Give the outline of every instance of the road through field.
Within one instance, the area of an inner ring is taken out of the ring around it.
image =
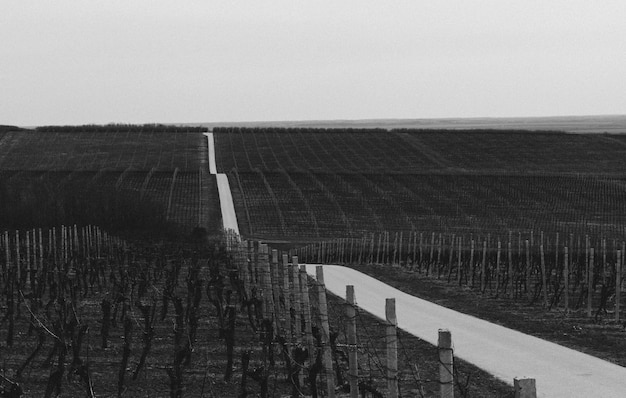
[[[515,377],[525,377],[536,378],[538,397],[563,398],[580,397],[609,398],[626,397],[626,368],[608,362],[589,355],[464,314],[446,308],[404,293],[376,279],[350,268],[334,265],[324,265],[324,276],[327,290],[345,299],[345,285],[354,285],[356,297],[359,307],[384,320],[385,298],[395,298],[398,326],[408,332],[432,344],[437,345],[438,329],[447,329],[451,331],[455,356],[481,368],[511,385]],[[315,265],[307,265],[307,272],[315,278]]]
[[[239,229],[229,182],[227,174],[217,173],[215,158],[215,147],[213,133],[205,133],[208,143],[209,168],[210,174],[216,175],[216,179],[220,202],[220,206],[222,215],[222,222],[225,230],[232,230],[239,236]]]

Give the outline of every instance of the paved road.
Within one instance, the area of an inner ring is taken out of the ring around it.
[[[438,329],[447,329],[451,331],[456,356],[481,368],[511,385],[515,377],[527,377],[536,378],[538,397],[569,398],[573,397],[596,398],[626,398],[626,369],[595,357],[470,316],[443,307],[407,294],[353,269],[334,265],[324,265],[324,277],[327,289],[338,296],[345,298],[345,285],[354,285],[357,302],[360,307],[384,320],[385,298],[396,298],[396,309],[399,327],[416,336],[436,346]],[[315,265],[307,265],[307,272],[315,278]]]
[[[216,179],[220,202],[223,226],[225,230],[232,230],[239,236],[239,229],[229,182],[227,174],[217,173],[215,158],[215,149],[213,133],[205,133],[204,135],[207,137],[208,145],[209,166],[210,174],[216,175]]]

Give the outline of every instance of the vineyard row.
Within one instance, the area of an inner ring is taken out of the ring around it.
[[[593,239],[588,236],[549,236],[508,232],[508,237],[463,235],[415,232],[376,233],[360,238],[341,238],[308,245],[294,250],[298,257],[309,263],[358,265],[363,264],[376,264],[402,267],[412,272],[417,272],[461,286],[465,286],[496,297],[507,297],[513,300],[541,303],[546,309],[561,308],[566,312],[583,310],[587,317],[603,318],[610,316],[618,323],[622,318],[624,287],[624,254],[626,250],[626,242],[603,238]]]

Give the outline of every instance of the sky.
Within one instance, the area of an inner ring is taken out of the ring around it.
[[[27,126],[59,124],[114,123],[172,123],[405,118],[498,117],[626,114],[626,0],[431,0],[250,1],[236,0],[1,0],[0,5],[0,123]]]

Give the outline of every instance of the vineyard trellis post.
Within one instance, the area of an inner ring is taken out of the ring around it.
[[[587,271],[587,298],[586,313],[587,317],[592,317],[592,302],[593,286],[593,282],[595,259],[595,251],[592,246],[589,250],[589,259]]]
[[[288,347],[290,347],[292,340],[292,331],[291,314],[292,302],[291,293],[295,290],[290,285],[290,276],[294,274],[293,269],[294,267],[289,264],[287,254],[282,254],[283,286],[283,300],[284,308],[283,306],[285,337],[285,341]]]
[[[462,275],[462,237],[458,237],[458,252],[457,273],[457,285],[461,287]]]
[[[398,372],[397,349],[397,324],[395,298],[387,298],[385,305],[385,314],[387,323],[386,330],[387,374],[386,373],[388,397],[392,398],[398,398]]]
[[[471,287],[473,288],[474,286],[474,261],[475,247],[475,243],[474,239],[471,240],[470,255],[470,260],[468,268],[469,278],[470,278],[469,282]]]
[[[513,300],[515,292],[514,283],[514,270],[512,252],[512,243],[509,238],[508,247],[508,260],[507,283],[509,291],[509,298]]]
[[[569,276],[570,272],[569,259],[569,250],[566,245],[564,248],[564,263],[563,268],[564,290],[564,306],[565,314],[569,314]]]
[[[544,246],[542,242],[540,245],[540,260],[541,274],[542,284],[543,304],[546,309],[549,305],[548,300],[548,290],[546,274],[546,268],[544,252]]]
[[[536,384],[535,379],[529,378],[514,378],[514,398],[536,398]]]
[[[308,279],[306,269],[306,265],[300,265],[299,270],[299,282],[300,286],[302,311],[299,311],[304,318],[304,333],[309,354],[309,357],[312,358],[314,350],[314,346],[312,330],[312,325],[310,301],[308,285]],[[294,273],[298,268],[298,260],[295,256],[292,261],[294,268]],[[296,328],[300,329],[301,322],[299,324],[296,319]]]
[[[530,253],[530,242],[528,239],[525,242],[526,268],[526,276],[525,285],[527,297],[530,299],[532,298],[531,281],[531,273],[532,271]],[[531,236],[532,238],[532,233]]]
[[[438,332],[438,344],[439,368],[440,398],[454,398],[454,383],[453,352],[451,334],[449,330],[441,329]]]
[[[501,278],[501,241],[499,237],[498,236],[497,244],[497,248],[496,269],[496,294],[499,294]]]
[[[275,323],[275,329],[277,333],[281,331],[281,327],[284,327],[284,315],[280,303],[280,288],[281,286],[279,278],[278,267],[278,251],[275,249],[271,249],[271,263],[269,264],[270,268],[271,281],[270,282],[272,287],[273,301],[273,308]]]
[[[317,288],[320,324],[321,345],[323,362],[323,372],[325,376],[327,389],[327,396],[330,398],[335,398],[335,388],[333,368],[331,348],[330,345],[330,331],[324,279],[323,266],[316,266],[316,272]]]
[[[487,272],[486,268],[487,244],[487,240],[484,240],[483,243],[482,259],[481,266],[481,284],[480,289],[481,293],[485,293],[486,283],[486,277]]]
[[[615,286],[615,321],[620,323],[621,297],[621,273],[622,275],[621,266],[621,260],[623,253],[621,250],[617,250],[617,257],[615,265],[616,285]]]
[[[349,375],[348,373],[350,388],[350,398],[358,398],[359,394],[358,381],[358,363],[357,340],[356,317],[356,305],[355,294],[353,285],[348,285],[346,288],[346,297],[347,303],[346,308],[347,324],[347,339],[349,354]]]

